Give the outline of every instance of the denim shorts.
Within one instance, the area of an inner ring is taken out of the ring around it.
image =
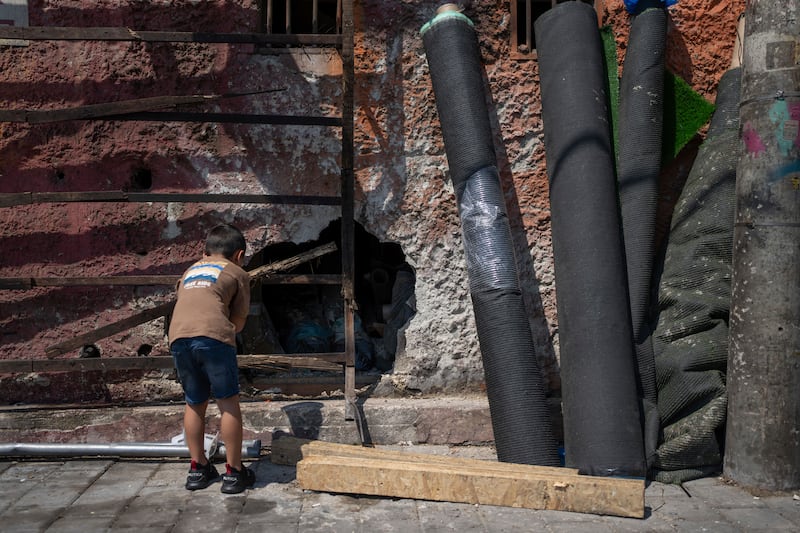
[[[172,343],[170,347],[178,376],[184,390],[186,402],[190,404],[201,404],[209,400],[212,395],[219,400],[239,394],[239,380],[238,365],[236,357],[236,348],[228,344],[206,337],[180,338]]]

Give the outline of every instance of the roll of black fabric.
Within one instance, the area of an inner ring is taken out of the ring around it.
[[[423,27],[422,32],[441,124],[449,167],[459,209],[470,288],[486,380],[487,392],[498,459],[505,462],[558,466],[559,460],[540,372],[537,362],[529,324],[522,300],[509,224],[498,174],[483,80],[483,71],[477,39],[471,20],[456,10],[441,13]]]
[[[556,5],[537,20],[535,26],[541,87],[546,157],[549,178],[559,329],[566,463],[584,473],[596,475],[644,476],[646,472],[635,373],[635,359],[614,171],[613,154],[608,117],[602,45],[594,9],[587,4],[572,1]]]
[[[665,47],[667,16],[665,7],[647,8],[634,17],[631,24],[620,91],[618,181],[632,323],[637,363],[639,393],[643,409],[645,454],[650,465],[654,459],[660,427],[652,333],[652,309],[651,292],[655,251],[655,227],[658,193],[658,182],[661,166],[664,97]]]

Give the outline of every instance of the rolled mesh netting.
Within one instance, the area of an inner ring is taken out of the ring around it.
[[[666,9],[659,7],[646,9],[632,18],[621,84],[619,118],[619,153],[617,171],[632,324],[637,364],[637,385],[642,407],[644,447],[648,465],[652,464],[660,430],[652,337],[652,303],[651,294],[653,267],[655,252],[655,228],[662,145],[664,97],[664,57],[667,23]]]
[[[471,21],[459,11],[444,11],[424,26],[422,32],[451,176],[460,215],[470,289],[486,381],[487,392],[498,459],[505,462],[558,466],[559,458],[527,315],[521,296],[509,223],[497,168],[477,37]]]
[[[659,284],[659,314],[654,336],[654,347],[658,392],[658,405],[664,436],[656,451],[654,466],[654,479],[661,482],[678,483],[707,475],[721,469],[727,403],[725,379],[728,349],[728,324],[730,308],[732,248],[737,157],[739,143],[738,114],[742,70],[738,68],[727,72],[719,83],[715,110],[707,137],[701,146],[674,211]]]
[[[581,2],[559,3],[539,18],[535,25],[541,86],[546,157],[549,180],[560,344],[566,464],[593,475],[644,476],[646,472],[636,380],[635,359],[614,169],[614,159],[609,125],[602,44],[595,9]]]

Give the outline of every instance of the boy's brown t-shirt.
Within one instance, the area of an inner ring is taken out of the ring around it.
[[[177,300],[169,327],[168,336],[170,344],[178,339],[202,336],[209,337],[236,347],[235,326],[230,317],[246,317],[249,313],[250,287],[250,276],[240,267],[227,259],[205,258],[188,268],[177,285]]]

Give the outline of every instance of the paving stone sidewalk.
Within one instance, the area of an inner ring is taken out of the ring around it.
[[[509,532],[536,531],[549,532],[706,531],[711,532],[800,531],[800,501],[792,494],[756,497],[715,477],[688,482],[683,487],[653,483],[646,488],[646,518],[642,520],[553,511],[542,511],[490,506],[321,493],[301,490],[295,479],[295,467],[274,465],[265,457],[251,463],[257,474],[256,487],[241,495],[221,495],[218,482],[203,491],[189,492],[182,488],[188,464],[183,460],[136,460],[0,461],[0,529],[3,533],[36,531],[59,532],[192,532],[214,531],[235,532],[411,532],[428,533],[448,531],[469,532]]]

